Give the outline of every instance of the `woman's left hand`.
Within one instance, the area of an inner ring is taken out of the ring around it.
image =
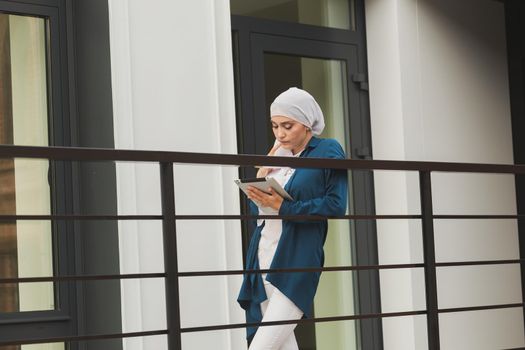
[[[246,191],[248,197],[255,202],[260,206],[265,207],[269,207],[278,211],[280,208],[283,201],[283,198],[271,188],[268,189],[269,194],[252,186],[248,186]]]

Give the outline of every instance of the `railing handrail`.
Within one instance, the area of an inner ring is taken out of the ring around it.
[[[420,219],[422,223],[423,247],[423,262],[410,264],[325,267],[312,269],[317,271],[349,271],[412,268],[423,268],[425,272],[425,292],[426,306],[425,310],[407,311],[395,313],[379,313],[310,319],[304,322],[323,322],[341,320],[353,320],[426,314],[429,350],[440,350],[439,313],[523,307],[523,303],[477,306],[443,309],[438,308],[437,282],[436,267],[483,265],[516,264],[524,266],[525,259],[442,262],[436,262],[433,219],[479,218],[520,219],[525,215],[434,215],[432,207],[432,193],[431,172],[490,173],[524,175],[525,165],[386,160],[341,159],[317,158],[273,157],[257,155],[220,154],[206,153],[132,150],[95,148],[0,145],[0,158],[33,158],[63,161],[121,161],[158,163],[160,167],[161,201],[162,215],[0,215],[0,220],[131,220],[140,218],[146,220],[162,220],[165,273],[148,274],[64,276],[17,278],[0,278],[0,283],[29,283],[43,280],[55,282],[81,280],[125,279],[134,278],[165,278],[166,300],[167,329],[146,332],[111,334],[66,336],[53,339],[59,341],[72,341],[119,338],[167,334],[169,349],[182,350],[181,334],[187,332],[238,328],[257,325],[264,326],[272,324],[300,323],[304,320],[290,320],[271,322],[245,323],[185,328],[181,327],[179,296],[179,277],[189,277],[271,272],[274,270],[246,270],[182,272],[178,270],[176,221],[200,219],[214,220],[235,219],[246,220],[254,217],[247,215],[176,215],[175,207],[173,164],[180,164],[242,166],[290,166],[296,168],[319,168],[357,170],[382,170],[415,171],[419,172],[419,187],[422,213],[409,215],[345,215],[335,218],[360,220],[395,219]],[[0,341],[0,345],[41,343],[50,340],[43,338]],[[278,269],[290,273],[311,270],[306,268]],[[277,219],[282,216],[270,216]],[[316,216],[309,219],[320,219]]]
[[[186,164],[241,166],[290,166],[296,168],[322,168],[360,170],[388,170],[411,171],[454,172],[525,174],[525,165],[513,164],[472,163],[458,162],[426,161],[354,159],[308,158],[284,157],[270,157],[262,155],[242,154],[231,154],[165,151],[120,149],[77,147],[37,146],[0,145],[0,158],[39,158],[54,160],[85,161],[119,161],[142,162],[166,162]]]

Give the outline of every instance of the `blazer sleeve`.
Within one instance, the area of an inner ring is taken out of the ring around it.
[[[280,215],[308,215],[331,216],[340,216],[346,213],[348,185],[347,174],[347,169],[324,169],[325,174],[324,195],[320,197],[307,200],[302,200],[290,201],[285,199],[282,203],[279,212]],[[340,145],[334,140],[330,144],[323,158],[345,159],[345,155]],[[303,221],[301,220],[293,220],[296,221]]]
[[[249,215],[258,215],[259,213],[258,207],[252,200],[248,198],[248,203]]]

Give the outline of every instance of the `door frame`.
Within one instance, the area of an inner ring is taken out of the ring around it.
[[[258,132],[254,134],[255,146],[255,154],[264,154],[267,150],[268,130],[267,125],[268,113],[266,103],[264,64],[264,55],[268,53],[292,56],[335,60],[344,62],[346,67],[346,75],[345,79],[348,85],[344,87],[347,93],[348,107],[348,115],[355,115],[359,114],[359,90],[356,84],[351,83],[352,76],[358,74],[357,65],[357,48],[353,45],[349,45],[311,40],[291,38],[266,34],[254,33],[251,38],[253,97],[253,112],[243,117],[254,119],[250,122]],[[349,154],[353,153],[351,148],[344,150]],[[358,125],[349,124],[349,128],[358,127]]]

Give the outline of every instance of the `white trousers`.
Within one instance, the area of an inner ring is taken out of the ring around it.
[[[286,325],[264,326],[260,326],[257,331],[248,350],[299,350],[293,331],[297,324],[284,324]],[[286,320],[294,320],[302,318],[303,312],[287,297],[271,284],[265,284],[265,289],[268,299],[261,303],[261,309],[263,316],[262,322]]]

